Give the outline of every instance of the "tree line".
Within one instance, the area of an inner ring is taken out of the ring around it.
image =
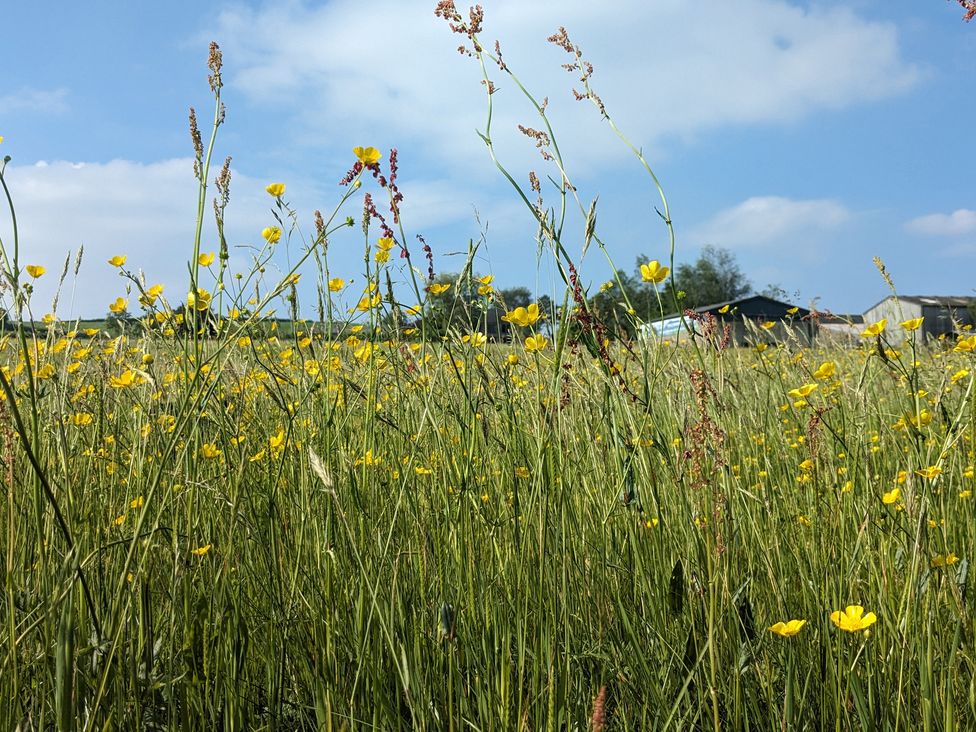
[[[639,268],[650,259],[643,255],[637,258],[631,272],[618,271],[614,279],[600,285],[594,285],[585,295],[588,308],[603,324],[609,337],[634,337],[637,320],[646,322],[669,316],[683,310],[740,298],[754,290],[731,251],[706,245],[695,261],[677,264],[673,273],[662,285],[644,281]],[[469,271],[463,276],[457,273],[441,273],[427,286],[432,295],[428,298],[423,314],[425,333],[432,338],[444,337],[453,332],[482,332],[491,340],[508,341],[519,331],[504,319],[505,313],[537,303],[541,317],[538,327],[545,331],[561,320],[561,309],[567,303],[553,301],[548,294],[535,298],[527,286],[493,288],[490,277],[479,276]],[[185,317],[172,319],[172,327],[182,329],[190,327],[216,332],[218,323],[200,315],[181,304],[173,312]],[[410,318],[386,313],[381,323],[384,334],[417,326]],[[107,332],[116,332],[133,319],[127,311],[107,313],[105,324]],[[785,301],[788,294],[775,285],[769,285],[760,293]]]

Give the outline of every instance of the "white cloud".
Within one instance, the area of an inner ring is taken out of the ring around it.
[[[84,256],[77,283],[70,275],[62,291],[58,309],[59,317],[98,317],[105,314],[108,303],[125,294],[126,283],[105,261],[116,254],[128,255],[127,269],[144,271],[148,284],[161,283],[166,286],[166,296],[176,302],[182,300],[187,281],[187,262],[192,255],[197,205],[197,187],[190,158],[182,158],[146,164],[119,159],[106,163],[43,162],[7,168],[5,176],[14,197],[19,228],[21,265],[42,264],[48,273],[35,283],[36,292],[32,307],[37,317],[49,310],[66,255],[84,245]],[[270,211],[274,203],[264,190],[266,183],[232,170],[231,201],[227,211],[227,234],[233,271],[249,271],[250,253],[244,246],[260,242],[260,229],[275,223]],[[428,230],[474,219],[471,207],[456,207],[457,200],[476,201],[481,195],[477,190],[456,188],[444,183],[421,179],[408,181],[408,193],[402,209],[417,230]],[[362,270],[362,240],[358,225],[333,237],[329,255],[333,272],[352,279]],[[307,236],[314,232],[311,211],[318,206],[329,216],[324,199],[338,200],[339,195],[321,196],[314,181],[298,179],[288,181],[287,199],[298,213],[301,226]],[[216,251],[217,245],[210,201],[215,194],[212,185],[208,194],[202,251]],[[296,238],[289,251],[281,245],[275,262],[282,267],[300,255],[302,246]],[[362,198],[356,195],[338,217],[340,223],[348,214],[359,220]],[[8,217],[0,215],[0,237],[8,247],[12,246]],[[501,203],[488,209],[490,214],[504,220],[513,216]],[[310,294],[313,278],[310,274],[303,281]],[[445,248],[431,238],[436,253]],[[460,243],[446,248],[465,249]],[[302,272],[311,272],[311,261]],[[386,208],[377,197],[378,208]],[[420,247],[408,241],[414,251]]]
[[[976,211],[965,209],[959,209],[950,214],[939,213],[922,216],[907,222],[905,226],[908,231],[918,234],[932,236],[959,236],[976,232]]]
[[[131,270],[144,269],[150,283],[162,282],[167,286],[167,297],[185,288],[185,262],[191,257],[196,205],[192,160],[178,159],[146,164],[120,160],[103,163],[40,162],[32,166],[9,166],[5,176],[12,192],[17,211],[20,239],[20,263],[43,264],[49,272],[38,282],[32,307],[36,316],[48,311],[66,254],[84,246],[84,255],[77,283],[70,277],[59,300],[59,316],[97,317],[105,314],[109,302],[124,294],[125,283],[105,261],[115,254],[126,254]],[[5,231],[10,227],[5,217],[1,220]],[[5,243],[10,247],[12,238],[4,236]]]
[[[60,88],[52,90],[42,90],[22,89],[16,92],[0,96],[0,115],[16,113],[35,112],[54,114],[59,114],[67,111],[68,107],[67,99],[68,93],[66,89]]]
[[[606,131],[598,132],[598,114],[572,101],[569,90],[574,80],[560,68],[567,55],[543,40],[562,24],[597,67],[592,83],[620,124],[637,140],[650,144],[668,135],[689,136],[731,124],[777,123],[898,94],[914,84],[920,72],[901,57],[896,30],[891,24],[862,18],[847,8],[799,7],[783,0],[742,0],[736,3],[689,3],[684,0],[620,0],[610,10],[601,3],[487,1],[484,40],[500,39],[507,62],[539,96],[549,93],[557,132],[574,141],[577,161],[586,164],[612,163],[623,151]],[[414,141],[437,159],[456,161],[485,150],[472,131],[484,126],[484,99],[476,65],[453,50],[463,40],[432,14],[434,2],[336,0],[314,8],[300,2],[268,3],[258,9],[239,8],[221,13],[214,34],[226,51],[229,81],[256,102],[275,110],[299,108],[299,139],[321,144],[324,130],[342,130],[355,120],[359,138],[335,140],[342,150],[363,140],[388,145]],[[495,97],[495,134],[513,135],[516,121],[539,127],[537,116],[520,99],[515,85],[494,67],[488,71],[501,90]],[[516,140],[523,152],[530,149],[527,141]]]
[[[752,197],[734,206],[721,211],[704,223],[692,229],[690,237],[696,243],[732,248],[754,248],[772,246],[791,248],[800,243],[806,244],[825,232],[835,229],[849,220],[851,215],[847,208],[837,201],[826,199],[798,200],[775,196]]]

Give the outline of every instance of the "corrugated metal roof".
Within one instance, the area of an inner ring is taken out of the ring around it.
[[[847,314],[817,313],[816,318],[817,322],[822,325],[859,325],[864,323],[864,317],[860,314]]]
[[[763,295],[753,295],[733,300],[720,302],[694,308],[694,312],[704,313],[709,312],[716,313],[720,309],[728,305],[730,309],[735,308],[743,309],[747,306],[760,306],[760,312],[756,313],[761,316],[763,314],[762,309],[762,305],[768,305],[785,310],[797,307],[797,317],[803,317],[809,314],[809,310],[789,303],[785,303]]]
[[[955,308],[964,308],[976,302],[976,296],[957,296],[935,295],[902,295],[898,296],[890,295],[869,308],[868,310],[874,309],[883,303],[889,300],[896,299],[901,301],[920,305],[931,306],[937,306]]]

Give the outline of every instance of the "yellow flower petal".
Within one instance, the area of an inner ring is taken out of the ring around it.
[[[900,323],[902,328],[907,331],[914,331],[918,329],[922,324],[924,320],[924,317],[920,317],[908,320],[907,320]]]
[[[381,159],[382,155],[375,147],[354,147],[353,152],[361,163],[367,166],[376,164]]]

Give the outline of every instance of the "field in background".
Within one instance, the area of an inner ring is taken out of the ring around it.
[[[42,471],[33,471],[3,402],[7,499],[3,548],[7,569],[3,672],[4,726],[78,724],[224,726],[502,728],[586,725],[598,695],[616,729],[710,726],[713,714],[734,728],[782,719],[811,726],[967,728],[976,717],[971,687],[973,628],[967,600],[967,572],[974,544],[972,355],[963,352],[847,351],[704,349],[704,368],[687,348],[613,353],[620,373],[611,375],[586,353],[553,354],[459,342],[433,346],[329,342],[312,338],[233,345],[197,371],[188,355],[152,338],[103,342],[80,336],[32,343],[40,419],[30,449]],[[829,616],[857,604],[878,618],[866,631],[844,632]],[[783,638],[767,628],[792,619],[807,621],[797,635]],[[7,372],[22,392],[15,345],[7,340]],[[58,519],[45,503],[43,479],[61,510]]]

